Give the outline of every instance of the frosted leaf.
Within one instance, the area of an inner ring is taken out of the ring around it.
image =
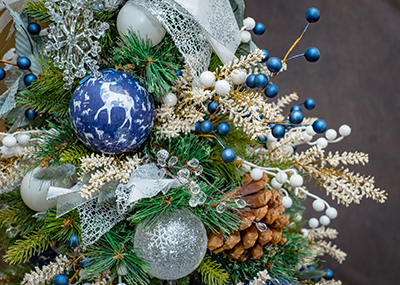
[[[190,188],[191,192],[193,195],[197,195],[200,191],[201,190],[199,185],[194,181],[191,181],[190,184]]]
[[[184,168],[180,170],[179,170],[177,174],[178,176],[188,178],[190,175],[190,171],[188,169]]]
[[[261,232],[265,232],[268,228],[266,224],[261,222],[257,222],[259,223],[256,223],[256,228]]]
[[[245,208],[246,206],[246,201],[242,199],[235,199],[235,201],[236,205],[240,208]]]
[[[195,174],[196,176],[200,176],[201,175],[203,171],[203,168],[200,164],[195,170]]]
[[[188,163],[188,166],[195,168],[197,168],[199,165],[199,161],[195,158],[191,159]]]
[[[221,204],[220,202],[216,208],[216,210],[218,213],[222,213],[226,210],[227,206],[227,203],[225,202],[221,202]]]
[[[176,156],[172,156],[169,160],[168,163],[172,166],[173,166],[178,162],[178,158]]]

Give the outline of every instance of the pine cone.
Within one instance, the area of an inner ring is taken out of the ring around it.
[[[252,180],[249,174],[246,174],[241,188],[227,194],[232,197],[241,196],[250,205],[250,209],[243,213],[242,220],[239,231],[233,232],[229,237],[225,238],[223,232],[213,233],[209,233],[208,240],[208,249],[217,254],[224,251],[230,259],[235,259],[244,262],[250,257],[256,260],[261,259],[265,245],[282,245],[286,243],[286,238],[282,238],[282,228],[289,226],[289,219],[284,215],[285,209],[281,203],[283,199],[276,190],[269,190],[264,188],[270,180],[265,172],[261,180],[255,181]],[[264,232],[260,232],[253,222],[261,222],[266,224],[269,228]]]

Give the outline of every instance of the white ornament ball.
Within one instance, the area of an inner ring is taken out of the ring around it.
[[[17,139],[13,136],[11,135],[7,135],[9,136],[4,137],[2,141],[3,145],[9,148],[10,148],[14,147],[17,143]]]
[[[312,206],[315,211],[320,212],[324,210],[325,206],[324,202],[320,199],[317,199],[313,201]]]
[[[321,137],[317,139],[317,144],[321,149],[322,147],[322,149],[327,147],[328,145],[328,141],[323,137]]]
[[[170,92],[163,98],[163,103],[167,105],[168,107],[172,107],[176,105],[178,100],[176,95],[174,93]]]
[[[4,158],[10,158],[14,156],[14,148],[9,148],[5,146],[1,146],[1,153]]]
[[[308,221],[308,225],[312,228],[317,228],[319,226],[319,222],[318,219],[314,218],[312,218]]]
[[[27,145],[25,144],[29,143],[30,139],[30,135],[21,133],[22,134],[18,134],[17,138],[18,144],[23,145]]]
[[[121,37],[124,33],[128,34],[129,28],[139,36],[144,40],[149,39],[152,41],[152,45],[154,46],[161,42],[165,35],[166,31],[156,17],[152,16],[150,12],[138,5],[135,5],[133,1],[128,1],[122,8],[119,13],[117,19],[117,28]]]
[[[206,71],[202,73],[200,77],[200,82],[203,86],[207,88],[212,87],[214,86],[215,82],[215,74],[210,71]]]
[[[11,149],[13,149],[13,152],[14,156],[21,157],[23,156],[24,152],[23,148],[19,145],[17,145]]]
[[[303,184],[303,180],[302,176],[298,174],[295,174],[291,176],[289,180],[290,185],[294,187],[301,187]]]
[[[305,238],[308,237],[309,233],[307,229],[303,228],[302,227],[301,231],[303,235]]]
[[[244,31],[239,32],[241,33],[241,42],[246,43],[247,43],[251,40],[251,36],[250,32],[244,30]]]
[[[259,168],[255,168],[251,170],[250,175],[252,179],[256,181],[260,180],[263,176],[263,171]]]
[[[282,202],[282,204],[285,208],[289,208],[291,207],[293,203],[292,199],[288,196],[284,196],[286,197],[283,197],[281,204]]]
[[[344,124],[345,125],[340,126],[339,130],[339,134],[343,136],[349,136],[351,133],[351,129],[348,125]]]
[[[237,69],[236,69],[232,71],[231,75],[231,79],[233,83],[239,85],[244,83],[246,79],[246,73]]]
[[[319,219],[320,224],[324,226],[328,226],[330,223],[330,218],[328,216],[324,215],[322,215]]]
[[[337,135],[337,134],[336,130],[332,129],[330,129],[326,131],[325,136],[327,140],[332,140],[336,139]]]
[[[276,174],[275,178],[278,183],[283,184],[287,182],[287,179],[288,177],[286,173],[282,171],[280,171]]]
[[[307,126],[306,129],[306,133],[311,136],[317,135],[316,134],[316,133],[311,125],[309,126]]]
[[[302,134],[303,140],[306,142],[310,142],[313,138],[313,136],[312,136],[305,132],[305,133]]]
[[[243,25],[246,29],[247,30],[251,30],[255,27],[256,23],[254,19],[250,17],[247,17],[247,18],[243,20]]]
[[[221,96],[225,96],[229,94],[230,88],[231,87],[229,83],[225,80],[220,80],[216,82],[215,86],[215,90],[217,94]]]
[[[338,216],[338,212],[335,208],[331,207],[330,207],[326,209],[325,213],[330,219],[334,219]]]
[[[279,183],[276,179],[277,178],[273,178],[271,181],[271,185],[274,189],[278,190],[281,189],[281,188],[283,184]]]

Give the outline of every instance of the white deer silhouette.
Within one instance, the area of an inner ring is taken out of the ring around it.
[[[125,111],[125,120],[123,124],[118,128],[122,128],[129,119],[129,127],[131,126],[132,122],[131,110],[134,109],[134,102],[132,98],[127,94],[122,94],[111,91],[110,88],[111,85],[116,85],[116,82],[105,82],[101,91],[100,96],[103,102],[104,102],[104,106],[99,109],[95,115],[94,120],[97,120],[99,113],[103,110],[107,110],[108,116],[108,124],[110,124],[111,118],[111,110],[115,107],[122,107]]]

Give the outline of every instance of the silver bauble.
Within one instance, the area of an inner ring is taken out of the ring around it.
[[[186,276],[195,270],[200,264],[204,257],[207,247],[207,235],[206,230],[201,220],[190,211],[182,208],[162,217],[155,225],[150,228],[146,227],[146,222],[138,226],[134,239],[134,246],[145,260],[149,262],[151,269],[147,270],[148,274],[163,280],[175,280]]]

